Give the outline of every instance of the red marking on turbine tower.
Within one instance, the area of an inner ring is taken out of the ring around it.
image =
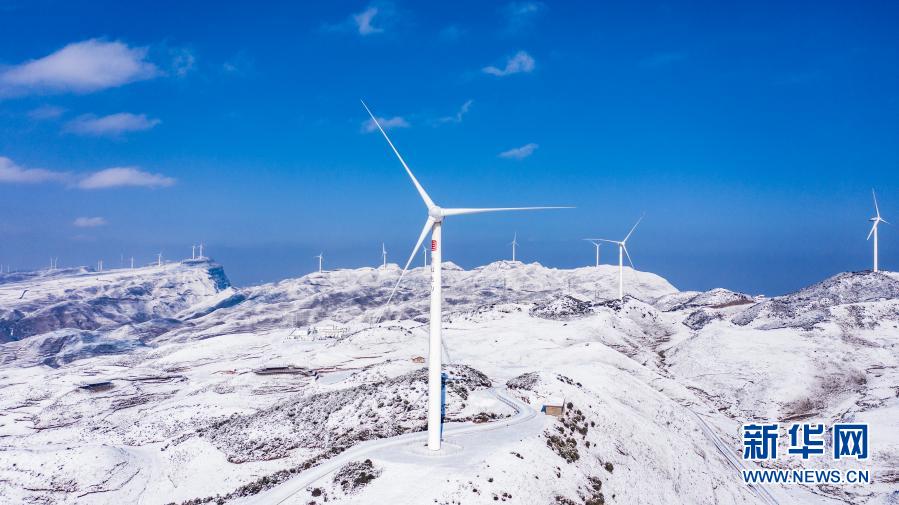
[[[431,252],[436,251],[437,246],[437,242],[436,240],[432,240],[431,243]]]

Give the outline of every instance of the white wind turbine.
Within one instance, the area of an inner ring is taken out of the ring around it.
[[[387,266],[387,253],[385,244],[382,241],[382,266],[385,270]]]
[[[601,243],[595,240],[591,239],[583,239],[590,242],[595,246],[595,265],[597,268],[600,264],[600,249]]]
[[[623,300],[623,258],[626,254],[629,263],[633,269],[634,267],[631,258],[625,244],[642,220],[645,215],[640,217],[623,240],[619,241],[604,239],[585,239],[590,241],[605,242],[617,244],[619,248],[619,300]],[[598,257],[598,246],[597,248],[597,259]]]
[[[512,246],[512,262],[516,261],[516,250],[518,245],[517,240],[517,231],[513,236],[513,241],[508,244]]]
[[[159,252],[157,255],[157,266],[161,266],[162,264],[162,252]]]
[[[427,249],[423,244],[422,247],[423,259],[424,267],[426,267],[428,266],[428,262]]]
[[[867,240],[871,239],[872,233],[874,238],[873,244],[874,250],[873,269],[874,273],[879,271],[878,258],[878,225],[882,222],[887,224],[891,224],[883,219],[880,214],[875,192],[872,188],[872,194],[876,213],[875,217],[870,218],[869,221],[873,222],[873,225],[868,235]]]
[[[313,258],[317,258],[319,260],[318,263],[319,263],[318,268],[318,273],[322,273],[323,271],[323,252],[320,253],[320,254],[313,257]]]
[[[427,208],[428,216],[418,239],[385,305],[385,309],[392,299],[409,266],[428,233],[431,233],[431,250],[432,282],[430,298],[428,373],[428,449],[435,451],[439,450],[441,445],[441,349],[442,345],[441,334],[442,274],[441,270],[442,252],[442,224],[445,217],[490,212],[563,208],[567,207],[476,208],[442,208],[434,202],[416,178],[367,105],[363,102],[363,106],[401,163]]]

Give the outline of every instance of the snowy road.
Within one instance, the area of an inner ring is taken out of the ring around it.
[[[452,448],[460,446],[465,447],[465,435],[496,430],[509,430],[515,427],[514,435],[519,436],[529,431],[524,425],[529,422],[532,428],[541,428],[534,433],[542,432],[542,425],[537,412],[527,404],[509,395],[506,391],[491,388],[487,390],[500,401],[514,409],[516,413],[512,416],[495,422],[478,424],[465,423],[446,426],[444,430],[444,441],[449,456],[441,456],[429,454],[422,444],[420,449],[413,444],[417,442],[424,442],[427,437],[427,432],[410,433],[390,438],[373,440],[361,443],[276,487],[253,496],[234,501],[241,504],[281,504],[347,463],[365,457],[371,457],[375,454],[405,446],[409,456],[419,455],[423,458],[454,458],[457,454]],[[459,454],[464,453],[467,449],[463,449]]]
[[[733,454],[732,449],[729,445],[722,441],[714,431],[699,414],[691,409],[690,410],[699,422],[700,427],[704,434],[713,444],[716,448],[725,458],[728,462],[738,473],[745,469],[741,461]],[[746,484],[758,497],[763,502],[768,505],[779,505],[778,500],[770,493],[768,489],[760,484]]]

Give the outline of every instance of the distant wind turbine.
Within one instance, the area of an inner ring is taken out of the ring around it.
[[[882,222],[887,224],[891,224],[883,219],[880,214],[875,192],[872,188],[872,194],[876,213],[875,217],[870,218],[869,221],[874,223],[868,235],[867,240],[871,239],[872,233],[874,238],[873,245],[874,250],[873,267],[874,272],[879,272],[878,258],[878,225]]]
[[[513,241],[508,244],[512,246],[512,262],[516,261],[516,251],[518,243],[517,242],[517,231],[513,236]]]
[[[133,271],[134,267],[134,259],[133,255],[130,259],[130,267]]]
[[[196,259],[196,245],[192,245],[192,260]]]
[[[642,220],[645,214],[638,219],[638,220],[628,233],[623,240],[619,241],[604,239],[585,239],[591,241],[605,242],[617,244],[619,248],[619,300],[623,300],[623,258],[626,254],[629,263],[633,269],[634,267],[630,256],[626,247],[626,243]],[[597,249],[597,256],[598,254],[598,247]]]
[[[428,265],[428,259],[427,250],[426,246],[422,245],[422,249],[423,257],[424,267],[427,267]]]
[[[161,266],[162,264],[162,252],[159,252],[157,255],[157,266]]]
[[[590,242],[595,246],[595,265],[597,268],[600,264],[600,249],[601,243],[595,240],[591,239],[583,239]]]
[[[322,252],[318,255],[313,257],[318,259],[319,261],[318,272],[321,273],[323,272],[323,252]]]
[[[490,208],[442,208],[434,202],[416,178],[367,105],[363,102],[363,106],[399,160],[427,208],[428,216],[410,256],[385,304],[385,310],[392,299],[410,264],[429,232],[431,233],[432,283],[430,297],[430,329],[428,369],[428,449],[435,451],[441,448],[441,424],[442,420],[441,409],[441,349],[442,345],[441,334],[442,274],[441,270],[442,252],[442,224],[445,217],[489,212],[564,208],[556,207]]]
[[[385,270],[387,266],[387,253],[385,244],[382,241],[382,266]]]

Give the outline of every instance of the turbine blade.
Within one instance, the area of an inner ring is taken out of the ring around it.
[[[614,240],[597,238],[595,239],[585,239],[583,240],[602,242],[610,243],[615,244],[623,244],[621,243],[623,242]]]
[[[875,221],[866,239],[866,240],[870,240],[871,237],[877,227],[879,223],[879,221]]]
[[[427,207],[430,208],[434,206],[434,203],[414,175],[388,136],[366,104],[362,100],[362,105],[369,114],[374,123],[380,131],[403,166],[413,183]]]
[[[635,267],[632,261],[628,251],[626,247],[626,245],[622,244],[622,247],[628,260],[628,261],[632,268],[633,269],[635,270]]]
[[[626,236],[622,241],[622,243],[626,242],[635,230],[645,216],[645,212],[638,220]]]
[[[874,202],[876,212],[876,216],[879,218],[880,216],[878,204],[876,198],[876,194],[873,188],[872,189],[872,195]]]
[[[428,217],[416,244],[412,250],[408,260],[403,269],[399,278],[391,291],[387,301],[385,303],[376,324],[380,323],[389,305],[397,290],[399,285],[413,260],[422,244],[427,234],[433,226],[435,220],[431,217]]]
[[[560,209],[570,209],[575,207],[555,206],[545,206],[541,207],[525,207],[503,208],[468,208],[442,209],[442,214],[445,216],[461,215],[483,213],[491,212],[510,211],[535,210]]]

